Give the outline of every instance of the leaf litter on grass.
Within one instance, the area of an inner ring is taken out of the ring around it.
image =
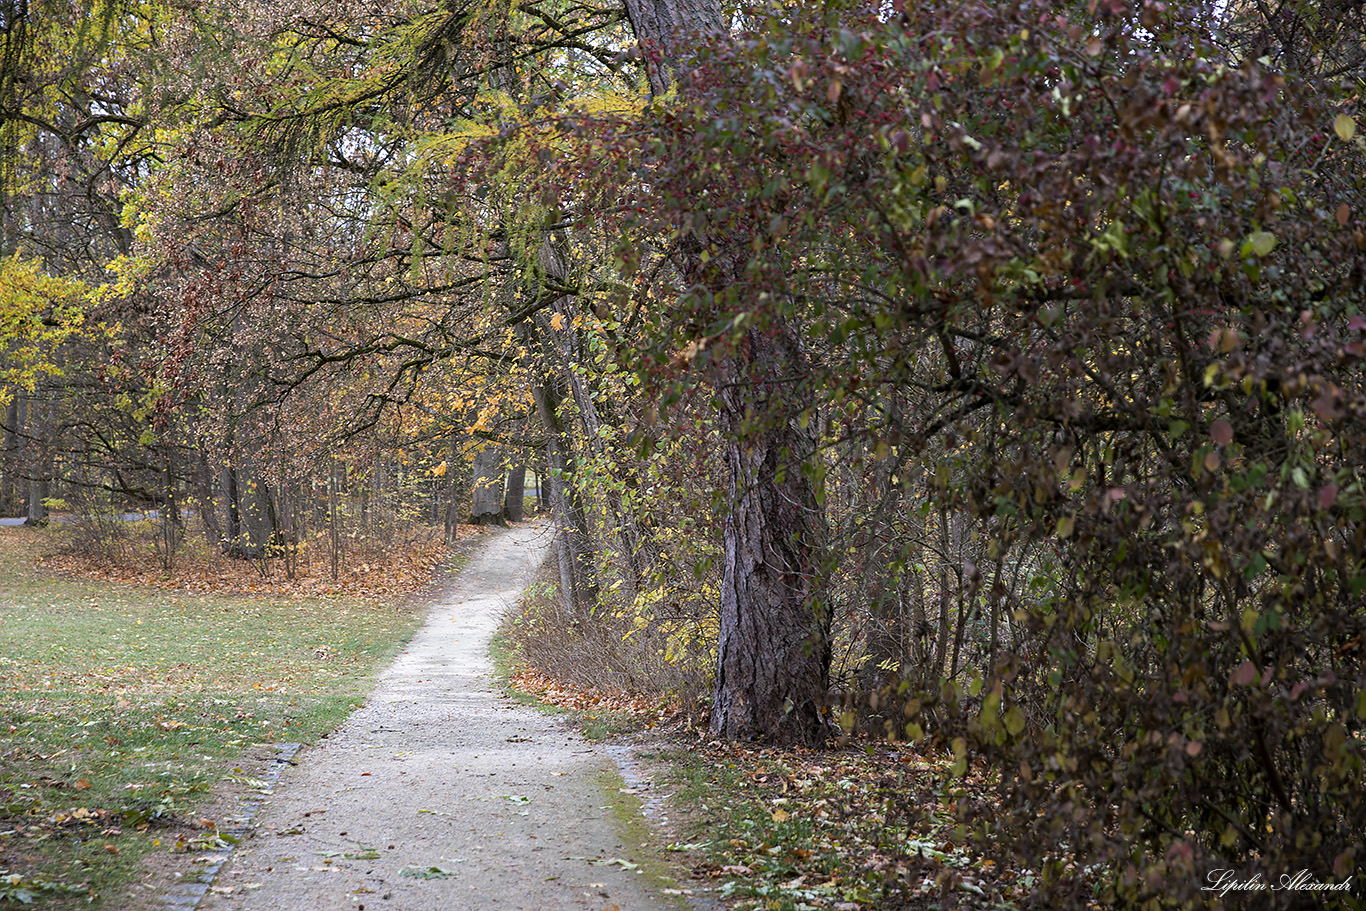
[[[330,730],[360,702],[365,679],[420,623],[420,611],[391,602],[333,598],[232,597],[47,576],[33,569],[33,557],[46,532],[0,528],[0,634],[0,871],[0,889],[36,895],[62,906],[69,889],[108,899],[137,873],[142,856],[159,851],[199,852],[225,843],[214,821],[195,812],[220,781],[255,788],[261,780],[242,769],[244,750],[280,739],[310,741]]]
[[[717,894],[735,911],[831,909],[842,911],[888,907],[918,907],[931,900],[950,906],[1008,908],[1015,895],[1005,876],[972,850],[955,815],[957,801],[987,790],[987,783],[972,776],[951,777],[952,754],[922,753],[902,745],[874,744],[830,750],[753,748],[714,743],[665,748],[643,756],[670,785],[677,833],[693,839],[667,846],[689,857],[693,875],[721,881]]]
[[[410,542],[406,547],[378,548],[344,562],[335,581],[320,561],[317,565],[297,564],[292,573],[286,573],[280,560],[264,569],[259,561],[236,559],[211,550],[195,550],[179,555],[170,571],[162,568],[150,538],[145,544],[147,558],[112,561],[102,556],[77,554],[58,547],[36,559],[42,569],[64,579],[81,579],[113,585],[151,587],[194,593],[269,595],[275,598],[310,598],[342,596],[368,602],[391,602],[397,597],[417,595],[429,587],[434,574],[450,559],[451,551],[438,538]],[[482,532],[475,526],[459,526],[457,540],[474,538]],[[51,533],[59,543],[62,529],[56,528]]]

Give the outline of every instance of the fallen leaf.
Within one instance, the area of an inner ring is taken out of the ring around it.
[[[1319,490],[1318,497],[1318,503],[1320,509],[1326,510],[1332,507],[1336,501],[1338,495],[1339,489],[1336,484],[1329,483],[1325,485]]]
[[[400,870],[400,876],[429,880],[438,879],[445,879],[455,875],[454,871],[447,870],[438,866],[431,865],[426,867],[406,867]]]

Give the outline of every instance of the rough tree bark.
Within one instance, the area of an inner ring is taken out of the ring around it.
[[[724,563],[719,622],[718,663],[711,727],[714,734],[730,739],[757,739],[777,743],[818,743],[824,736],[822,712],[827,696],[830,663],[829,614],[822,602],[821,561],[826,542],[825,518],[811,483],[800,467],[816,453],[813,435],[785,408],[747,428],[793,378],[802,359],[794,339],[781,328],[749,331],[734,356],[721,366],[718,385],[732,508],[723,525]]]
[[[796,421],[796,401],[782,402],[803,370],[797,335],[780,316],[748,331],[733,354],[720,358],[715,370],[732,506],[723,528],[724,570],[721,594],[717,673],[711,727],[714,734],[728,739],[815,743],[823,739],[822,709],[827,695],[830,659],[829,616],[821,601],[820,570],[825,539],[825,519],[812,484],[800,468],[816,452],[811,432]],[[623,0],[634,32],[644,51],[652,95],[661,95],[672,83],[686,43],[699,35],[724,32],[725,20],[717,0]],[[684,257],[684,281],[693,286],[701,280],[700,256]],[[744,238],[713,238],[722,247],[745,250]],[[743,263],[739,256],[725,274],[742,281]]]
[[[698,34],[725,31],[725,20],[718,0],[624,0],[624,5],[634,33],[645,54],[646,70],[653,96],[663,95],[674,82],[683,42]]]

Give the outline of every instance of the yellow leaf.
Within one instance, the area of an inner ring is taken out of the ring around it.
[[[1333,126],[1334,130],[1338,137],[1344,141],[1350,141],[1356,132],[1356,124],[1354,118],[1346,113],[1341,113],[1334,119]]]
[[[780,807],[771,814],[773,822],[780,823],[790,818],[790,814]]]
[[[1245,242],[1249,247],[1251,252],[1255,253],[1258,257],[1264,257],[1270,254],[1278,243],[1275,235],[1266,231],[1257,231],[1248,236]]]
[[[556,312],[551,316],[551,324],[553,329],[558,330],[562,329],[565,323],[565,318],[562,313]]]

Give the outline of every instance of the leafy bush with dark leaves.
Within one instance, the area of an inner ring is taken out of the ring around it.
[[[1366,399],[1362,371],[1366,342],[1366,163],[1353,100],[1329,79],[1279,70],[1220,48],[1201,22],[1157,3],[1136,7],[1114,0],[1100,5],[909,3],[889,19],[834,6],[773,21],[741,39],[706,45],[682,72],[688,104],[654,106],[639,120],[580,120],[568,176],[614,187],[616,210],[597,217],[627,227],[626,271],[640,267],[649,235],[695,279],[678,306],[654,312],[641,370],[658,378],[696,377],[753,330],[800,334],[809,369],[772,386],[752,420],[817,420],[825,446],[803,466],[829,496],[840,470],[877,480],[870,495],[820,502],[863,534],[833,540],[821,578],[867,591],[898,591],[937,560],[940,609],[937,645],[906,647],[936,631],[932,607],[882,618],[901,631],[899,707],[885,724],[892,735],[959,737],[997,770],[1000,803],[960,808],[975,837],[1037,873],[1039,907],[1191,907],[1211,901],[1281,907],[1358,900],[1343,892],[1209,890],[1223,876],[1274,884],[1304,869],[1315,883],[1341,883],[1358,872],[1366,814],[1363,792]],[[943,604],[958,598],[958,630],[948,638]],[[681,274],[655,269],[648,279],[664,286]]]

